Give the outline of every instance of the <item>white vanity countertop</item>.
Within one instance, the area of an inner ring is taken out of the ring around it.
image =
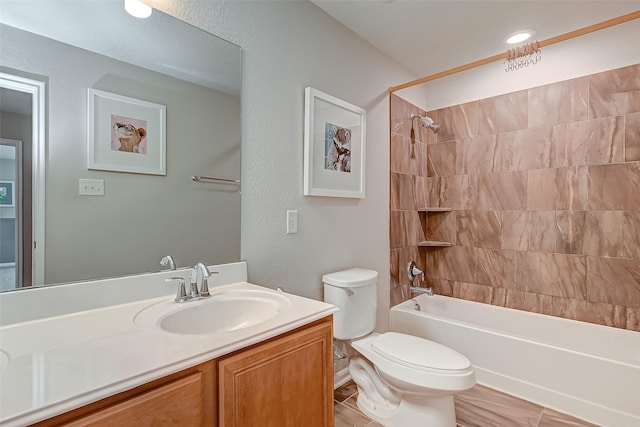
[[[0,426],[21,426],[40,421],[145,383],[196,365],[294,329],[332,314],[337,308],[326,303],[285,293],[277,293],[286,296],[291,302],[290,308],[277,317],[260,324],[235,331],[206,335],[181,335],[140,327],[134,324],[136,314],[153,304],[172,299],[170,295],[8,325],[0,328],[0,349],[4,352],[0,374]],[[272,290],[245,282],[213,287],[211,292],[229,288]]]

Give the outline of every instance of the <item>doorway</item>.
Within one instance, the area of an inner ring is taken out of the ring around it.
[[[0,290],[14,289],[44,284],[44,156],[45,151],[44,108],[45,83],[15,75],[0,72]]]
[[[23,208],[22,175],[22,141],[0,138],[0,291],[18,288],[24,284],[22,263],[27,262],[22,251],[23,242],[22,229]],[[3,88],[0,92],[0,106],[5,98]],[[4,131],[5,126],[0,126],[0,131]]]

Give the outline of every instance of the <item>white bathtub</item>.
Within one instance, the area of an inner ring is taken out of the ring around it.
[[[640,333],[468,301],[449,297],[422,295],[391,308],[390,330],[422,337],[448,346],[468,357],[474,366],[479,383],[603,426],[622,427],[640,427]],[[417,301],[420,311],[414,308]]]

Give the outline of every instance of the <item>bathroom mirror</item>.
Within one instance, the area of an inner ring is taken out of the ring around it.
[[[214,264],[240,261],[240,116],[241,48],[156,10],[145,20],[126,14],[123,1],[0,0],[0,73],[10,81],[0,89],[0,139],[20,147],[21,164],[12,148],[0,150],[0,183],[12,182],[11,190],[18,201],[22,195],[26,202],[0,207],[1,239],[0,279],[3,290],[120,276],[161,270],[160,260],[170,253],[179,269],[198,263]],[[12,81],[41,82],[43,90],[42,148],[36,142],[38,123],[31,115],[34,101]],[[129,152],[114,131],[118,122],[134,122],[139,145]],[[165,170],[151,173],[135,165],[145,163],[145,155],[165,164]],[[157,122],[147,117],[144,108],[149,105],[164,107],[164,117]],[[89,90],[100,94],[90,118]],[[92,146],[102,157],[92,164],[88,155]],[[221,178],[230,181],[192,180],[194,176]],[[31,179],[31,167],[44,171]],[[22,222],[24,239],[18,237],[21,231],[13,224]],[[37,197],[43,183],[45,197]],[[11,281],[11,263],[17,280]],[[15,232],[15,245],[10,239]],[[13,261],[10,251],[15,248]]]

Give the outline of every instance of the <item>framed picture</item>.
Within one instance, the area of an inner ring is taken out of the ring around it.
[[[166,106],[102,91],[90,88],[88,92],[88,169],[160,175],[166,175]]]
[[[304,172],[304,195],[356,198],[365,198],[365,133],[366,111],[363,109],[307,86],[305,90]]]
[[[14,181],[0,181],[0,207],[15,207],[14,185]]]

